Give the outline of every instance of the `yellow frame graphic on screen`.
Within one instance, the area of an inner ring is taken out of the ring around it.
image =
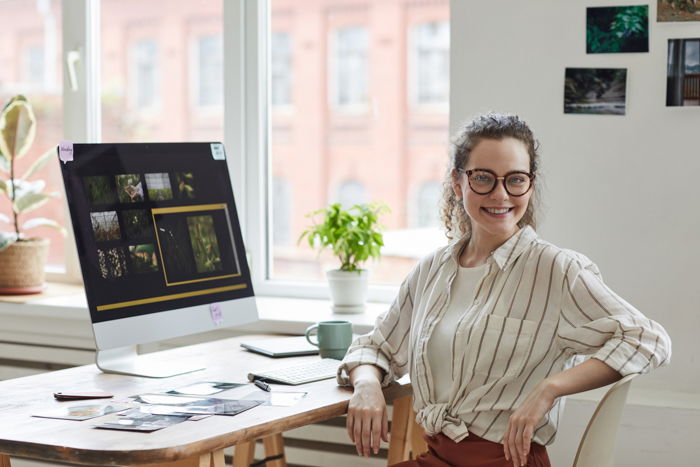
[[[197,205],[162,208],[155,208],[151,210],[152,214],[154,228],[160,256],[160,260],[163,271],[166,286],[172,286],[195,283],[214,280],[237,277],[241,277],[240,267],[233,242],[229,216],[226,203],[217,204]],[[192,212],[200,212],[213,211],[216,210],[223,210],[225,214],[233,248],[233,252],[238,274],[232,274],[175,282],[169,282],[168,279],[159,236],[159,230],[156,221],[156,214],[166,214]]]

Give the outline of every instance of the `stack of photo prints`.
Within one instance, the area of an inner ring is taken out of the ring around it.
[[[649,5],[633,5],[631,6],[589,7],[586,11],[586,54],[633,53],[649,53]],[[564,91],[564,114],[595,114],[624,115],[626,111],[627,68],[566,68]],[[687,39],[668,39],[666,106],[700,106],[700,38]],[[700,21],[700,3],[693,0],[657,0],[657,22]]]
[[[213,415],[233,416],[260,405],[287,407],[292,406],[308,394],[297,390],[268,392],[250,388],[250,384],[205,381],[194,383],[184,387],[161,393],[151,393],[132,396],[119,401],[79,403],[69,405],[63,402],[59,406],[34,414],[34,417],[84,421],[108,415],[116,414],[106,420],[92,424],[93,428],[143,432],[152,432],[187,421],[197,421]],[[210,397],[214,394],[231,390],[237,391],[230,398]]]

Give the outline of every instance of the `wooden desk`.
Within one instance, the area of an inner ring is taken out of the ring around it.
[[[0,412],[4,420],[0,424],[0,453],[38,459],[92,465],[140,465],[168,463],[184,459],[199,461],[188,465],[223,466],[223,448],[249,442],[302,426],[345,414],[351,393],[348,389],[338,387],[335,380],[331,379],[295,387],[308,392],[308,396],[291,407],[260,406],[235,416],[215,416],[196,421],[188,421],[151,433],[141,433],[93,429],[94,422],[117,418],[114,414],[86,421],[78,421],[36,418],[32,414],[75,402],[58,402],[53,399],[52,392],[95,389],[107,391],[121,397],[176,388],[200,381],[246,382],[247,371],[287,363],[292,363],[319,357],[305,357],[276,360],[242,350],[239,345],[240,337],[159,352],[156,358],[206,362],[206,370],[165,379],[152,379],[102,373],[93,365],[79,367],[0,382]],[[388,402],[410,395],[410,385],[395,384],[384,391]],[[0,455],[0,467],[8,458]],[[256,386],[249,385],[252,392]],[[288,390],[294,387],[282,386]]]

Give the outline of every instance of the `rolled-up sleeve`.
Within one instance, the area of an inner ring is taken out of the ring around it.
[[[350,347],[338,370],[337,383],[345,386],[350,385],[349,376],[350,371],[361,364],[373,364],[383,371],[382,385],[385,386],[404,375],[408,372],[408,362],[411,321],[414,304],[419,265],[415,266],[400,286],[398,294],[388,310],[377,318],[373,331],[356,339]]]
[[[624,376],[635,373],[645,373],[670,361],[671,353],[671,339],[662,326],[644,315],[612,291],[603,281],[594,263],[582,263],[577,260],[572,260],[565,273],[564,278],[562,306],[557,333],[557,342],[560,348],[571,354],[587,355],[602,361]]]

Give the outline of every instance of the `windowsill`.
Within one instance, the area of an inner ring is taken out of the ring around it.
[[[303,334],[308,326],[322,320],[346,320],[353,323],[354,333],[365,333],[371,330],[378,315],[389,306],[385,303],[368,303],[364,312],[356,314],[340,314],[331,312],[330,300],[303,299],[282,297],[257,297],[259,321],[235,327],[236,330],[255,333]],[[84,293],[74,292],[64,295],[41,296],[37,295],[35,299],[29,298],[22,303],[14,303],[13,297],[8,297],[6,302],[0,299],[0,314],[15,313],[30,314],[35,317],[56,317],[58,313],[63,318],[69,320],[84,320],[89,323],[88,306]]]

